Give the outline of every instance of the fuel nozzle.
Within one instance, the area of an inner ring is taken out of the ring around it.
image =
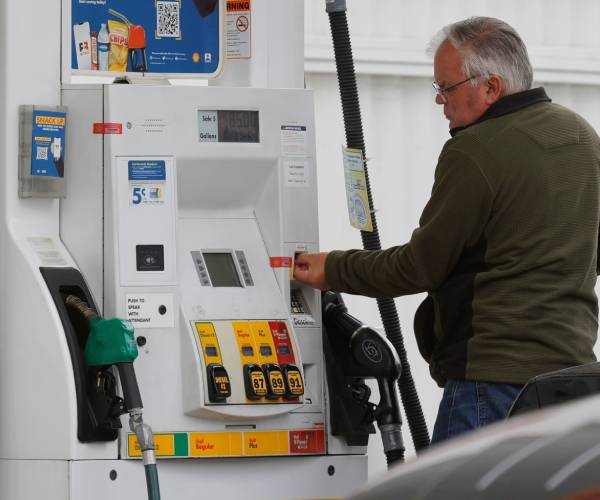
[[[106,319],[101,317],[85,302],[73,295],[69,295],[65,300],[65,305],[80,312],[89,324],[89,332],[84,353],[86,364],[90,366],[115,366],[118,370],[123,395],[122,408],[119,414],[129,413],[129,423],[131,431],[135,433],[142,453],[145,468],[149,499],[156,500],[160,498],[153,433],[149,425],[145,424],[143,420],[143,404],[133,364],[138,355],[137,346],[134,337],[134,330],[130,322],[118,318]]]
[[[401,365],[396,351],[391,343],[381,334],[349,314],[341,296],[332,292],[325,292],[322,297],[323,319],[328,335],[337,335],[343,338],[347,347],[341,353],[338,349],[335,356],[346,357],[341,363],[346,376],[351,377],[371,378],[377,381],[381,400],[373,409],[371,419],[377,422],[382,438],[384,450],[389,464],[403,459],[404,449],[401,431],[402,422],[398,394],[396,388],[396,382],[401,373]]]

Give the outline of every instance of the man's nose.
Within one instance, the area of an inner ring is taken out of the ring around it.
[[[436,94],[435,100],[436,104],[441,105],[445,103],[445,100],[443,96],[439,94]]]

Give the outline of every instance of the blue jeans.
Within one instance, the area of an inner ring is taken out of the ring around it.
[[[431,442],[434,444],[463,433],[505,418],[513,402],[521,390],[522,385],[460,380],[448,380],[444,388],[444,392],[440,404]]]

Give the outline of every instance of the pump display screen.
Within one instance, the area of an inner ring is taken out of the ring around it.
[[[199,142],[242,143],[259,143],[259,115],[258,111],[243,110],[199,110],[198,115],[199,137]]]
[[[242,287],[237,270],[234,263],[232,253],[203,252],[203,258],[211,280],[213,287]]]

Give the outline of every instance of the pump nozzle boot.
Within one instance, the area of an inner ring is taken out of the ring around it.
[[[345,364],[346,375],[367,378],[373,378],[377,380],[380,396],[380,400],[374,413],[374,417],[380,430],[385,451],[390,463],[403,456],[404,449],[401,432],[401,417],[399,399],[395,384],[401,373],[401,365],[396,351],[390,341],[377,331],[365,325],[356,318],[349,314],[341,296],[332,292],[325,292],[322,297],[324,320],[328,332],[334,331],[348,342],[349,353],[352,359],[350,364],[347,360]]]

